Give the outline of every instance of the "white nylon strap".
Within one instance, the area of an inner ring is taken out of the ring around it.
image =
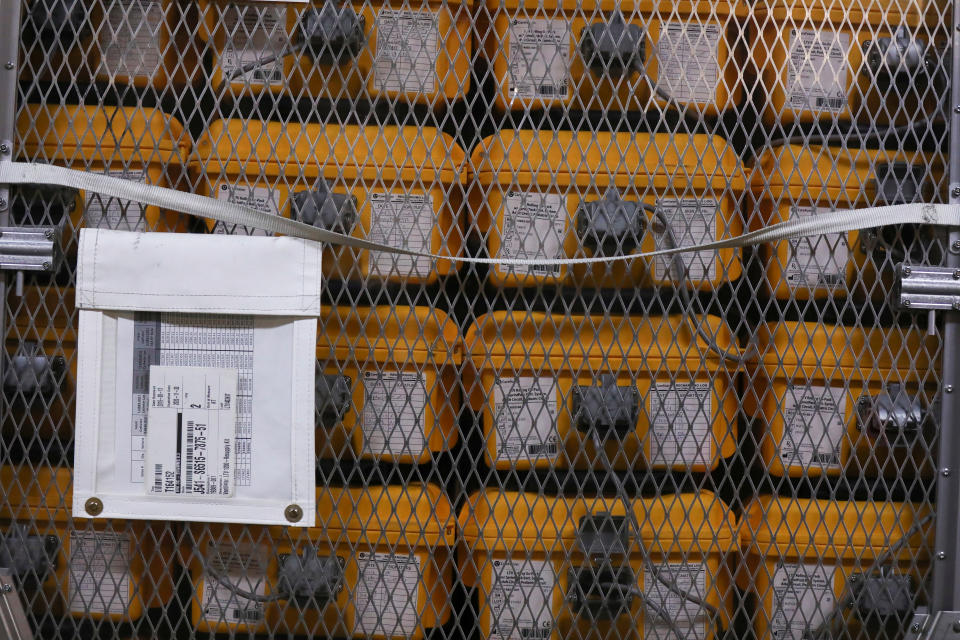
[[[960,205],[930,204],[918,203],[828,212],[809,217],[795,219],[734,237],[696,245],[623,255],[565,259],[506,259],[440,255],[394,247],[322,229],[280,216],[269,214],[225,201],[94,173],[44,164],[3,161],[0,165],[0,184],[28,184],[59,185],[141,203],[235,225],[239,225],[306,239],[361,249],[460,262],[523,267],[537,265],[565,266],[623,261],[689,252],[736,248],[779,241],[789,238],[846,232],[893,224],[918,224],[944,226],[960,226]]]

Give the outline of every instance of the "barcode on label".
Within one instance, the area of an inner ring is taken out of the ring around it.
[[[551,628],[519,628],[519,633],[522,638],[541,639],[545,639],[551,636]]]
[[[536,264],[530,267],[530,268],[533,273],[537,275],[548,275],[555,276],[560,274],[560,265],[552,265]]]
[[[274,68],[269,70],[260,68],[252,70],[252,81],[256,83],[275,84],[282,81],[282,74],[280,68]]]
[[[233,618],[238,621],[252,622],[260,621],[263,617],[263,613],[260,608],[244,609],[235,608],[231,612]]]
[[[188,419],[187,424],[187,431],[186,440],[187,444],[186,451],[185,493],[193,493],[193,487],[194,450],[194,422]]]
[[[548,443],[546,444],[542,444],[528,445],[526,449],[529,455],[557,455],[557,443]]]
[[[815,100],[816,107],[824,107],[832,109],[840,109],[844,106],[845,98],[837,98],[817,97]]]
[[[567,85],[558,85],[560,86],[550,85],[542,85],[538,86],[537,91],[538,94],[543,96],[566,95],[567,91]]]
[[[832,286],[840,283],[842,278],[841,274],[820,274],[820,279],[823,284]]]
[[[817,452],[812,455],[812,462],[816,464],[828,465],[829,466],[839,465],[840,463],[839,457],[834,453],[825,453]]]
[[[158,493],[163,493],[162,479],[163,480],[163,464],[154,464],[154,471],[153,492]]]

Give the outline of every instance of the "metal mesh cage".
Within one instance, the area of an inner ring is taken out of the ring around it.
[[[935,494],[950,473],[938,460],[945,406],[944,347],[956,320],[891,302],[903,265],[954,266],[960,245],[940,226],[893,225],[756,246],[588,264],[546,262],[685,247],[831,211],[918,202],[947,203],[951,196],[950,152],[952,7],[944,0],[582,0],[312,0],[305,2],[146,0],[0,0],[6,68],[0,86],[0,154],[206,195],[394,247],[437,254],[430,258],[328,245],[323,249],[324,305],[316,342],[316,526],[308,528],[99,519],[97,504],[71,504],[79,317],[74,298],[78,235],[82,227],[201,234],[263,233],[86,192],[42,185],[11,187],[0,202],[4,226],[61,225],[64,264],[5,279],[0,521],[0,561],[37,637],[184,638],[196,635],[531,640],[630,638],[661,640],[903,638],[914,613],[934,602]],[[240,317],[207,318],[139,313],[134,367],[173,361],[186,333],[217,327],[205,349],[235,369],[251,394],[258,386]],[[130,436],[116,439],[117,472],[144,483],[145,388],[133,384]],[[237,419],[237,486],[255,487],[266,462],[255,452],[272,435],[241,407]],[[530,267],[458,262],[461,257],[544,260]],[[957,564],[949,556],[937,578],[952,582]]]

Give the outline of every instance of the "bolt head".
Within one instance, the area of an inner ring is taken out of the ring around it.
[[[0,143],[0,153],[4,153],[4,154],[8,153],[10,149],[9,147],[10,146],[5,143]]]
[[[5,593],[10,593],[14,590],[13,589],[12,585],[8,584],[3,584],[2,587],[2,591]]]
[[[945,560],[946,558],[946,554],[944,551],[941,551],[937,552],[936,557],[940,560]]]
[[[944,391],[947,393],[952,393],[954,388],[952,384],[946,384],[944,387]]]
[[[53,240],[54,238],[54,231],[49,229],[44,232],[44,237],[48,240]]]
[[[919,633],[921,629],[919,624],[915,623],[910,626],[910,628],[911,632],[915,633]]]
[[[960,197],[960,187],[954,187],[951,192],[954,197]]]
[[[948,477],[952,474],[950,469],[945,467],[941,471],[941,475],[944,477]]]
[[[0,198],[0,210],[5,210],[7,207],[7,202],[4,198]]]
[[[15,65],[13,61],[11,60],[7,60],[4,65],[5,69],[9,70],[13,69]]]
[[[291,504],[285,508],[284,514],[287,520],[292,523],[299,522],[303,517],[303,511],[300,506],[295,504]]]
[[[902,303],[901,303],[904,308],[909,308],[911,305],[912,304],[910,300],[903,300]]]
[[[96,516],[103,512],[103,504],[100,498],[92,497],[87,499],[84,506],[86,513],[92,516]]]
[[[903,265],[901,272],[903,277],[908,277],[911,275],[912,271],[911,267],[906,265],[904,267]]]
[[[52,269],[52,263],[48,261],[42,264],[42,269],[45,271],[51,271]]]
[[[960,105],[956,105],[954,108],[954,112],[960,114]]]
[[[954,241],[951,246],[951,248],[955,251],[960,251],[960,241]]]

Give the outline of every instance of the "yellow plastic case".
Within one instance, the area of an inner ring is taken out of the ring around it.
[[[733,604],[731,580],[724,557],[736,547],[732,512],[714,495],[707,492],[664,496],[636,500],[629,504],[614,498],[564,498],[489,489],[470,496],[459,515],[462,540],[460,570],[463,583],[478,592],[478,622],[482,636],[487,637],[498,626],[508,638],[632,637],[639,627],[646,637],[668,637],[671,630],[633,595],[614,620],[596,620],[573,603],[578,575],[594,586],[605,577],[622,585],[622,594],[637,588],[663,606],[684,635],[709,639],[720,636],[731,615]],[[584,550],[591,548],[587,531],[610,525],[628,533],[629,553],[597,556]],[[695,604],[683,602],[660,583],[644,561],[644,551],[657,569],[680,585],[697,584],[696,593],[720,613],[720,620],[714,620]],[[639,541],[629,515],[639,524]]]
[[[73,315],[75,307],[73,288],[54,289],[37,285],[24,287],[23,297],[16,295],[15,287],[7,291],[8,312],[13,316],[6,335],[6,349],[10,356],[25,355],[46,358],[51,365],[50,393],[25,389],[21,384],[13,396],[7,394],[8,410],[3,420],[2,433],[8,438],[21,438],[25,441],[31,440],[34,434],[44,439],[59,438],[64,443],[71,439],[75,411],[77,359],[76,355],[77,331]],[[37,378],[28,374],[31,385]],[[13,367],[13,363],[8,361],[7,367]],[[29,424],[29,433],[23,430]]]
[[[459,332],[455,324],[440,310],[424,307],[324,307],[321,313],[317,348],[318,374],[328,381],[318,379],[317,456],[343,461],[353,457],[405,463],[427,463],[434,454],[453,448],[459,437],[456,418],[459,407],[457,372],[462,355]],[[345,403],[337,402],[337,377],[349,391],[349,400]]]
[[[69,615],[79,618],[117,622],[130,622],[140,619],[147,609],[167,606],[173,594],[172,572],[168,564],[173,548],[172,535],[141,521],[73,519],[71,473],[68,468],[0,466],[0,487],[5,498],[0,508],[0,531],[7,533],[14,524],[25,526],[24,535],[50,537],[48,551],[55,567],[45,578],[38,592],[24,594],[24,604],[41,615]]]
[[[682,246],[741,234],[743,226],[736,207],[746,180],[738,157],[722,138],[708,135],[511,131],[504,131],[484,139],[471,155],[477,174],[469,200],[480,232],[486,235],[487,250],[491,257],[545,259],[584,257],[607,253],[620,254],[664,248],[672,241],[663,224],[663,218],[670,222],[674,240]],[[570,267],[544,265],[521,271],[494,265],[488,277],[495,286],[532,286],[538,284],[580,284],[603,287],[631,287],[647,284],[662,285],[674,283],[667,258],[648,262],[638,259],[605,264]],[[616,248],[611,253],[596,241],[592,249],[584,239],[599,237],[578,227],[592,203],[609,196],[655,208],[658,214],[642,208],[637,218],[644,228],[615,240]],[[689,274],[687,286],[708,290],[739,277],[742,271],[739,254],[730,248],[713,252],[681,254]]]
[[[488,0],[481,28],[485,53],[497,82],[496,106],[506,111],[534,108],[609,109],[615,111],[633,111],[651,108],[651,89],[638,68],[626,77],[610,72],[598,57],[593,69],[581,45],[593,25],[605,25],[615,20],[625,22],[640,29],[643,53],[636,66],[642,68],[653,81],[680,103],[712,116],[738,103],[742,94],[739,66],[734,50],[740,28],[738,23],[746,14],[746,7],[738,2],[689,2],[669,3],[650,0],[577,2],[573,0],[507,0],[503,2]],[[668,105],[661,95],[653,95],[655,104]]]
[[[878,124],[902,124],[919,117],[916,112],[932,113],[936,108],[940,92],[933,86],[918,86],[905,95],[894,87],[887,88],[867,69],[865,52],[880,38],[892,39],[899,27],[928,43],[931,54],[939,43],[930,41],[933,33],[944,39],[938,27],[942,9],[936,9],[933,3],[912,0],[872,3],[865,9],[865,5],[847,0],[815,0],[796,6],[777,0],[769,8],[759,7],[755,14],[760,34],[754,37],[752,51],[753,61],[760,73],[765,102],[761,116],[766,125],[802,123],[839,119],[875,119]],[[799,70],[791,60],[791,55],[804,62]],[[793,75],[803,79],[792,82]]]
[[[769,473],[778,477],[861,475],[872,476],[909,477],[932,472],[930,452],[934,439],[930,421],[935,410],[936,380],[932,375],[939,365],[935,344],[927,341],[921,331],[901,329],[866,329],[814,323],[785,322],[762,325],[759,329],[758,347],[762,360],[751,365],[751,386],[744,397],[744,409],[755,419],[759,455]],[[916,433],[890,434],[873,426],[872,418],[881,418],[878,404],[883,397],[896,398],[901,396],[914,404],[924,426]]]
[[[189,137],[178,120],[153,108],[72,106],[30,104],[19,113],[17,125],[24,160],[37,160],[163,187],[178,188],[185,182],[184,164],[189,152]],[[181,231],[186,229],[186,221],[174,212],[165,211],[155,206],[127,202],[80,191],[74,209],[68,213],[72,223],[64,226],[64,247],[69,254],[74,248],[73,230],[82,226],[131,230]]]
[[[928,201],[935,197],[943,171],[932,156],[916,152],[852,149],[833,147],[790,145],[766,150],[758,159],[751,177],[751,186],[757,214],[751,217],[755,229],[799,218],[811,217],[830,211],[901,203],[908,188],[916,187],[917,201]],[[842,297],[853,293],[874,298],[885,296],[891,282],[878,282],[877,255],[870,259],[864,248],[872,239],[854,230],[850,233],[783,241],[763,247],[766,290],[778,299],[823,299],[831,296]],[[891,186],[893,198],[884,198],[883,182]],[[930,175],[927,168],[933,165],[935,174]]]
[[[412,7],[401,0],[387,2],[334,4],[352,9],[361,18],[365,40],[356,56],[339,62],[331,60],[321,61],[303,50],[254,71],[238,75],[240,68],[293,45],[300,36],[300,24],[305,11],[320,11],[325,2],[314,2],[307,9],[298,3],[272,5],[243,2],[203,2],[200,7],[204,14],[204,38],[213,44],[214,60],[212,83],[216,89],[226,89],[235,94],[254,94],[266,91],[335,99],[390,98],[441,108],[464,95],[469,88],[472,50],[471,23],[471,2],[430,0]]]
[[[213,122],[197,143],[191,167],[194,173],[204,170],[209,178],[198,185],[199,194],[242,204],[270,214],[290,217],[296,197],[307,197],[312,193],[346,201],[336,206],[341,215],[327,228],[390,245],[442,255],[460,255],[463,237],[458,216],[461,207],[464,153],[450,137],[432,128],[415,127],[299,124],[250,120],[221,120]],[[432,283],[458,269],[452,260],[421,258],[331,246],[323,255],[323,273],[329,277],[357,280],[377,279],[405,283]],[[216,233],[228,232],[224,224],[209,221],[208,227]],[[237,228],[232,233],[264,234],[259,230]]]
[[[272,632],[349,637],[417,640],[449,619],[456,521],[448,499],[436,485],[416,483],[404,486],[317,489],[319,527],[305,529],[236,525],[193,525],[182,551],[188,564],[193,588],[192,619],[197,632]],[[339,576],[326,601],[285,599],[260,605],[235,594],[211,576],[203,563],[215,563],[214,571],[233,586],[263,594],[274,594],[280,588],[279,569],[286,556],[314,554],[325,560],[335,560],[340,566]]]
[[[645,468],[701,472],[715,468],[720,460],[733,454],[736,447],[736,418],[738,401],[732,373],[723,369],[719,358],[694,331],[692,322],[701,323],[722,349],[729,349],[733,341],[729,329],[718,317],[706,316],[689,319],[679,315],[648,319],[550,316],[542,313],[494,312],[480,317],[466,334],[466,346],[472,366],[468,371],[476,380],[464,383],[471,392],[471,407],[482,415],[486,463],[497,469],[564,468],[587,469],[601,465],[590,424],[579,431],[575,387],[600,387],[614,384],[623,389],[636,388],[635,427],[617,432],[606,424],[608,437],[601,438],[607,456],[616,468]],[[685,406],[686,421],[679,420],[672,406]],[[620,390],[621,399],[629,392]]]
[[[929,543],[925,538],[932,530],[918,526],[930,514],[929,507],[907,503],[887,503],[816,500],[761,496],[748,505],[741,528],[741,542],[745,560],[737,575],[738,586],[756,596],[758,604],[753,623],[756,639],[761,640],[789,637],[804,637],[807,627],[816,627],[844,593],[868,577],[875,560],[880,556],[887,576],[908,574],[911,578],[914,597],[922,591],[920,584],[929,565]],[[847,611],[847,621],[854,629],[857,624]],[[888,552],[891,545],[901,545],[895,553]]]

